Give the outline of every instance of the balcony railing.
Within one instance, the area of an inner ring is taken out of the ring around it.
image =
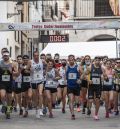
[[[75,14],[74,12],[75,16],[76,17],[103,17],[116,16],[120,16],[120,4],[119,0],[75,0],[74,5],[75,9],[74,7]]]

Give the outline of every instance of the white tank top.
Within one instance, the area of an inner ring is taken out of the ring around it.
[[[15,82],[21,83],[22,82],[22,78],[21,73],[15,80]]]
[[[31,74],[31,83],[39,83],[43,81],[44,80],[43,73],[43,64],[41,60],[40,59],[39,63],[34,62],[34,60],[32,60],[31,69],[32,69]]]
[[[58,81],[60,85],[66,85],[66,81],[65,78],[66,74],[66,70],[64,69],[62,68],[64,67],[60,67],[59,73],[62,78],[59,80]]]
[[[51,71],[47,72],[46,73],[46,82],[45,87],[52,88],[57,88],[58,84],[58,81],[54,81],[55,75],[55,70],[54,67]]]
[[[104,85],[112,85],[113,83],[113,70],[111,69],[109,70],[105,69],[105,71],[108,77],[108,81],[105,81],[104,79]]]

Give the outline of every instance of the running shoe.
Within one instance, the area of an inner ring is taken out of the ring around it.
[[[40,112],[36,111],[36,118],[39,119],[41,118],[39,113]]]
[[[109,118],[109,112],[106,112],[106,116],[104,117]]]
[[[51,112],[49,115],[49,118],[53,118],[53,114]]]
[[[91,110],[89,108],[87,111],[87,115],[91,116],[89,115],[91,115]]]
[[[74,113],[71,117],[71,120],[75,120],[75,116]]]
[[[20,109],[19,115],[23,115],[23,111],[24,110]]]
[[[48,114],[47,113],[47,109],[48,108],[44,107],[42,112],[43,112],[44,115]]]
[[[22,116],[25,118],[29,117],[28,116],[28,111],[25,111],[24,115]]]
[[[63,107],[62,109],[62,113],[64,114],[65,113],[65,109]]]
[[[38,111],[40,116],[43,116],[43,113],[41,109],[38,110],[40,111]]]
[[[2,113],[6,113],[7,109],[7,107],[6,106],[2,106],[1,111]]]
[[[115,111],[115,115],[119,115],[119,111]]]
[[[94,120],[99,120],[99,119],[98,115],[95,115],[94,118]]]
[[[85,114],[85,108],[83,108],[82,113],[83,114]]]
[[[7,112],[6,115],[6,119],[10,119],[10,112]]]

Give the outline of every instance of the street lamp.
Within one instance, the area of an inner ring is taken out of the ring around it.
[[[23,8],[23,6],[22,2],[17,2],[16,6],[18,13],[7,13],[7,18],[10,18],[16,15],[20,15]]]
[[[116,37],[116,58],[118,58],[118,38],[117,33],[118,35],[118,29],[115,29]]]

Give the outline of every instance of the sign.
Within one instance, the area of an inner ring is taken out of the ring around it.
[[[41,22],[31,23],[0,23],[0,31],[33,31],[48,30],[46,31],[53,30],[62,30],[60,31],[65,30],[81,30],[102,29],[119,29],[120,27],[120,21],[118,20],[100,20],[96,21],[85,21],[73,22],[75,21],[69,22],[43,22],[39,23]]]
[[[69,42],[69,35],[41,35],[41,42],[44,43],[48,43],[61,42]]]

